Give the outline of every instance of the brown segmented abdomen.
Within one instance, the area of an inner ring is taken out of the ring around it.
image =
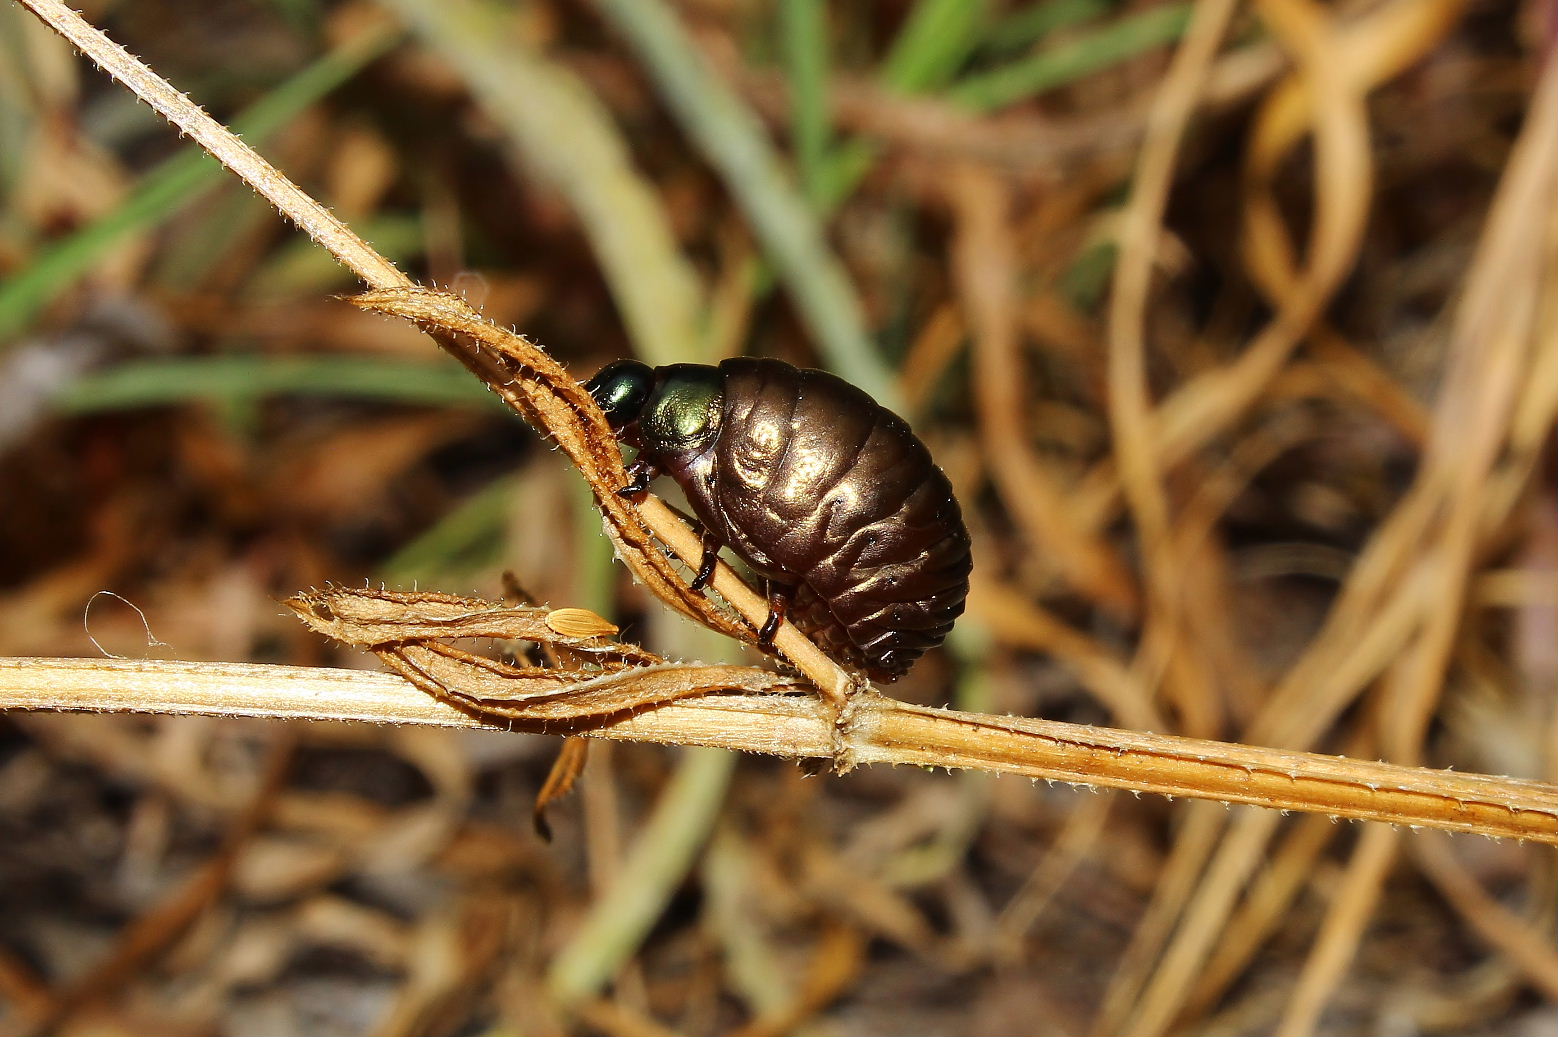
[[[907,424],[852,385],[826,372],[800,370],[780,361],[743,358],[722,362],[723,398],[718,434],[696,478],[679,479],[700,519],[763,576],[796,590],[789,618],[843,662],[885,681],[901,676],[922,653],[943,640],[964,607],[971,565],[968,536],[949,482]]]

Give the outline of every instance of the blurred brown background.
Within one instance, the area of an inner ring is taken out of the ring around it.
[[[910,418],[958,487],[975,540],[976,590],[955,638],[892,690],[917,701],[1546,779],[1557,775],[1553,423],[1558,407],[1558,131],[1551,0],[1040,1],[562,0],[531,3],[90,2],[83,13],[250,141],[417,279],[447,286],[546,346],[582,378],[619,355],[666,363],[755,353],[840,371]],[[559,745],[554,738],[215,720],[12,714],[0,720],[0,1026],[17,1033],[603,1034],[1552,1033],[1558,994],[1552,850],[946,773],[870,770],[821,779],[774,760],[601,744],[547,846],[530,831],[530,805]],[[594,608],[658,651],[707,659],[723,651],[628,584],[567,464],[416,331],[341,304],[354,279],[16,5],[5,5],[0,31],[0,654],[174,658],[369,666],[304,632],[277,602],[304,586],[371,581],[498,596],[505,568],[544,601]]]

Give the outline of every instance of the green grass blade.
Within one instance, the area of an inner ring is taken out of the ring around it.
[[[506,537],[510,506],[519,487],[517,478],[505,478],[494,481],[463,501],[426,531],[405,545],[380,566],[381,577],[391,585],[406,586],[423,582],[435,584],[464,573],[488,570],[498,563]]]
[[[830,122],[827,108],[826,85],[828,45],[825,9],[821,0],[780,0],[780,21],[793,108],[792,122],[799,174],[807,196],[815,207],[822,199],[824,168],[830,135]]]
[[[664,0],[601,0],[599,8],[628,40],[682,128],[719,173],[751,223],[830,368],[892,407],[899,402],[895,381],[866,332],[864,314],[846,270],[829,248],[817,218],[789,178],[760,121],[711,69]]]
[[[1002,107],[1064,85],[1180,38],[1189,22],[1191,5],[1173,2],[1121,18],[1086,35],[1002,67],[964,79],[948,91],[948,99],[979,111]]]
[[[880,72],[883,84],[904,94],[931,91],[947,81],[970,55],[979,37],[987,15],[988,0],[920,0],[899,32]]]
[[[987,51],[1008,52],[1028,47],[1054,31],[1105,16],[1111,11],[1111,4],[1106,0],[1046,0],[1044,2],[1022,7],[997,21],[989,30],[983,42]]]
[[[50,300],[64,290],[122,236],[169,218],[222,178],[223,167],[200,151],[190,151],[169,159],[144,178],[123,204],[51,247],[0,286],[0,344],[14,338]],[[244,111],[234,122],[234,129],[252,142],[261,142],[390,48],[397,34],[374,32],[326,55]]]
[[[1130,15],[1072,41],[1043,50],[1023,60],[967,78],[946,91],[947,98],[976,110],[987,110],[1054,89],[1178,38],[1188,23],[1190,5],[1175,3]],[[884,61],[881,77],[883,84],[906,93],[931,93],[939,89],[981,40],[958,27],[956,6],[966,11],[979,5],[954,3],[950,0],[922,0]],[[1010,47],[1107,10],[1104,0],[1051,0],[1046,4],[1014,14],[991,28],[984,41]],[[834,149],[821,178],[820,194],[826,212],[843,202],[872,168],[880,151],[873,141],[855,139]],[[927,52],[938,42],[944,49],[938,53]],[[946,28],[938,37],[930,27]]]
[[[975,50],[988,13],[988,0],[920,0],[899,32],[882,63],[879,80],[890,89],[909,94],[933,92],[943,87]],[[821,175],[818,192],[824,212],[831,212],[851,194],[875,163],[881,149],[873,141],[854,139],[833,150]]]
[[[458,0],[387,0],[387,4],[444,58],[492,120],[513,143],[516,156],[566,198],[587,237],[639,357],[654,365],[700,360],[705,301],[702,279],[681,249],[658,188],[641,173],[611,113],[583,78],[517,36],[511,11],[497,5]]]
[[[71,414],[153,407],[197,400],[239,404],[277,393],[359,398],[426,406],[503,406],[480,384],[454,362],[416,362],[364,356],[299,356],[279,357],[241,355],[147,360],[123,364],[80,379],[53,401],[56,411]]]
[[[352,291],[357,282],[354,274],[308,238],[296,237],[285,242],[267,257],[265,264],[251,277],[246,286],[246,293],[253,299],[276,299],[305,296],[331,290]],[[354,223],[354,229],[366,239],[372,241],[376,250],[392,262],[400,263],[419,254],[426,243],[426,231],[421,214],[387,212]]]
[[[566,944],[552,957],[545,979],[547,991],[559,1005],[570,1007],[598,993],[640,947],[693,866],[721,811],[734,769],[737,755],[723,750],[696,748],[682,751],[675,771],[604,894],[597,898]]]

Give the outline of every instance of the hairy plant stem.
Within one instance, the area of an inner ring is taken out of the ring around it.
[[[396,676],[365,671],[230,663],[20,658],[0,660],[0,709],[137,712],[359,721],[584,735],[622,740],[709,746],[777,756],[983,770],[1085,784],[1522,839],[1558,845],[1558,788],[1537,782],[1392,765],[1172,736],[915,706],[867,691],[853,697],[849,721],[840,732],[829,704],[809,695],[710,695],[601,719],[540,724],[479,715],[423,693]]]

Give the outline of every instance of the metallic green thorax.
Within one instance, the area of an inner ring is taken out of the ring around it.
[[[644,446],[657,451],[685,449],[711,437],[718,428],[723,392],[719,369],[710,366],[683,364],[660,368],[658,383],[649,398],[639,419],[639,433]]]
[[[684,363],[656,369],[637,361],[625,360],[609,364],[586,384],[612,426],[652,454],[673,453],[696,447],[717,432],[723,396],[722,380],[719,368]]]

